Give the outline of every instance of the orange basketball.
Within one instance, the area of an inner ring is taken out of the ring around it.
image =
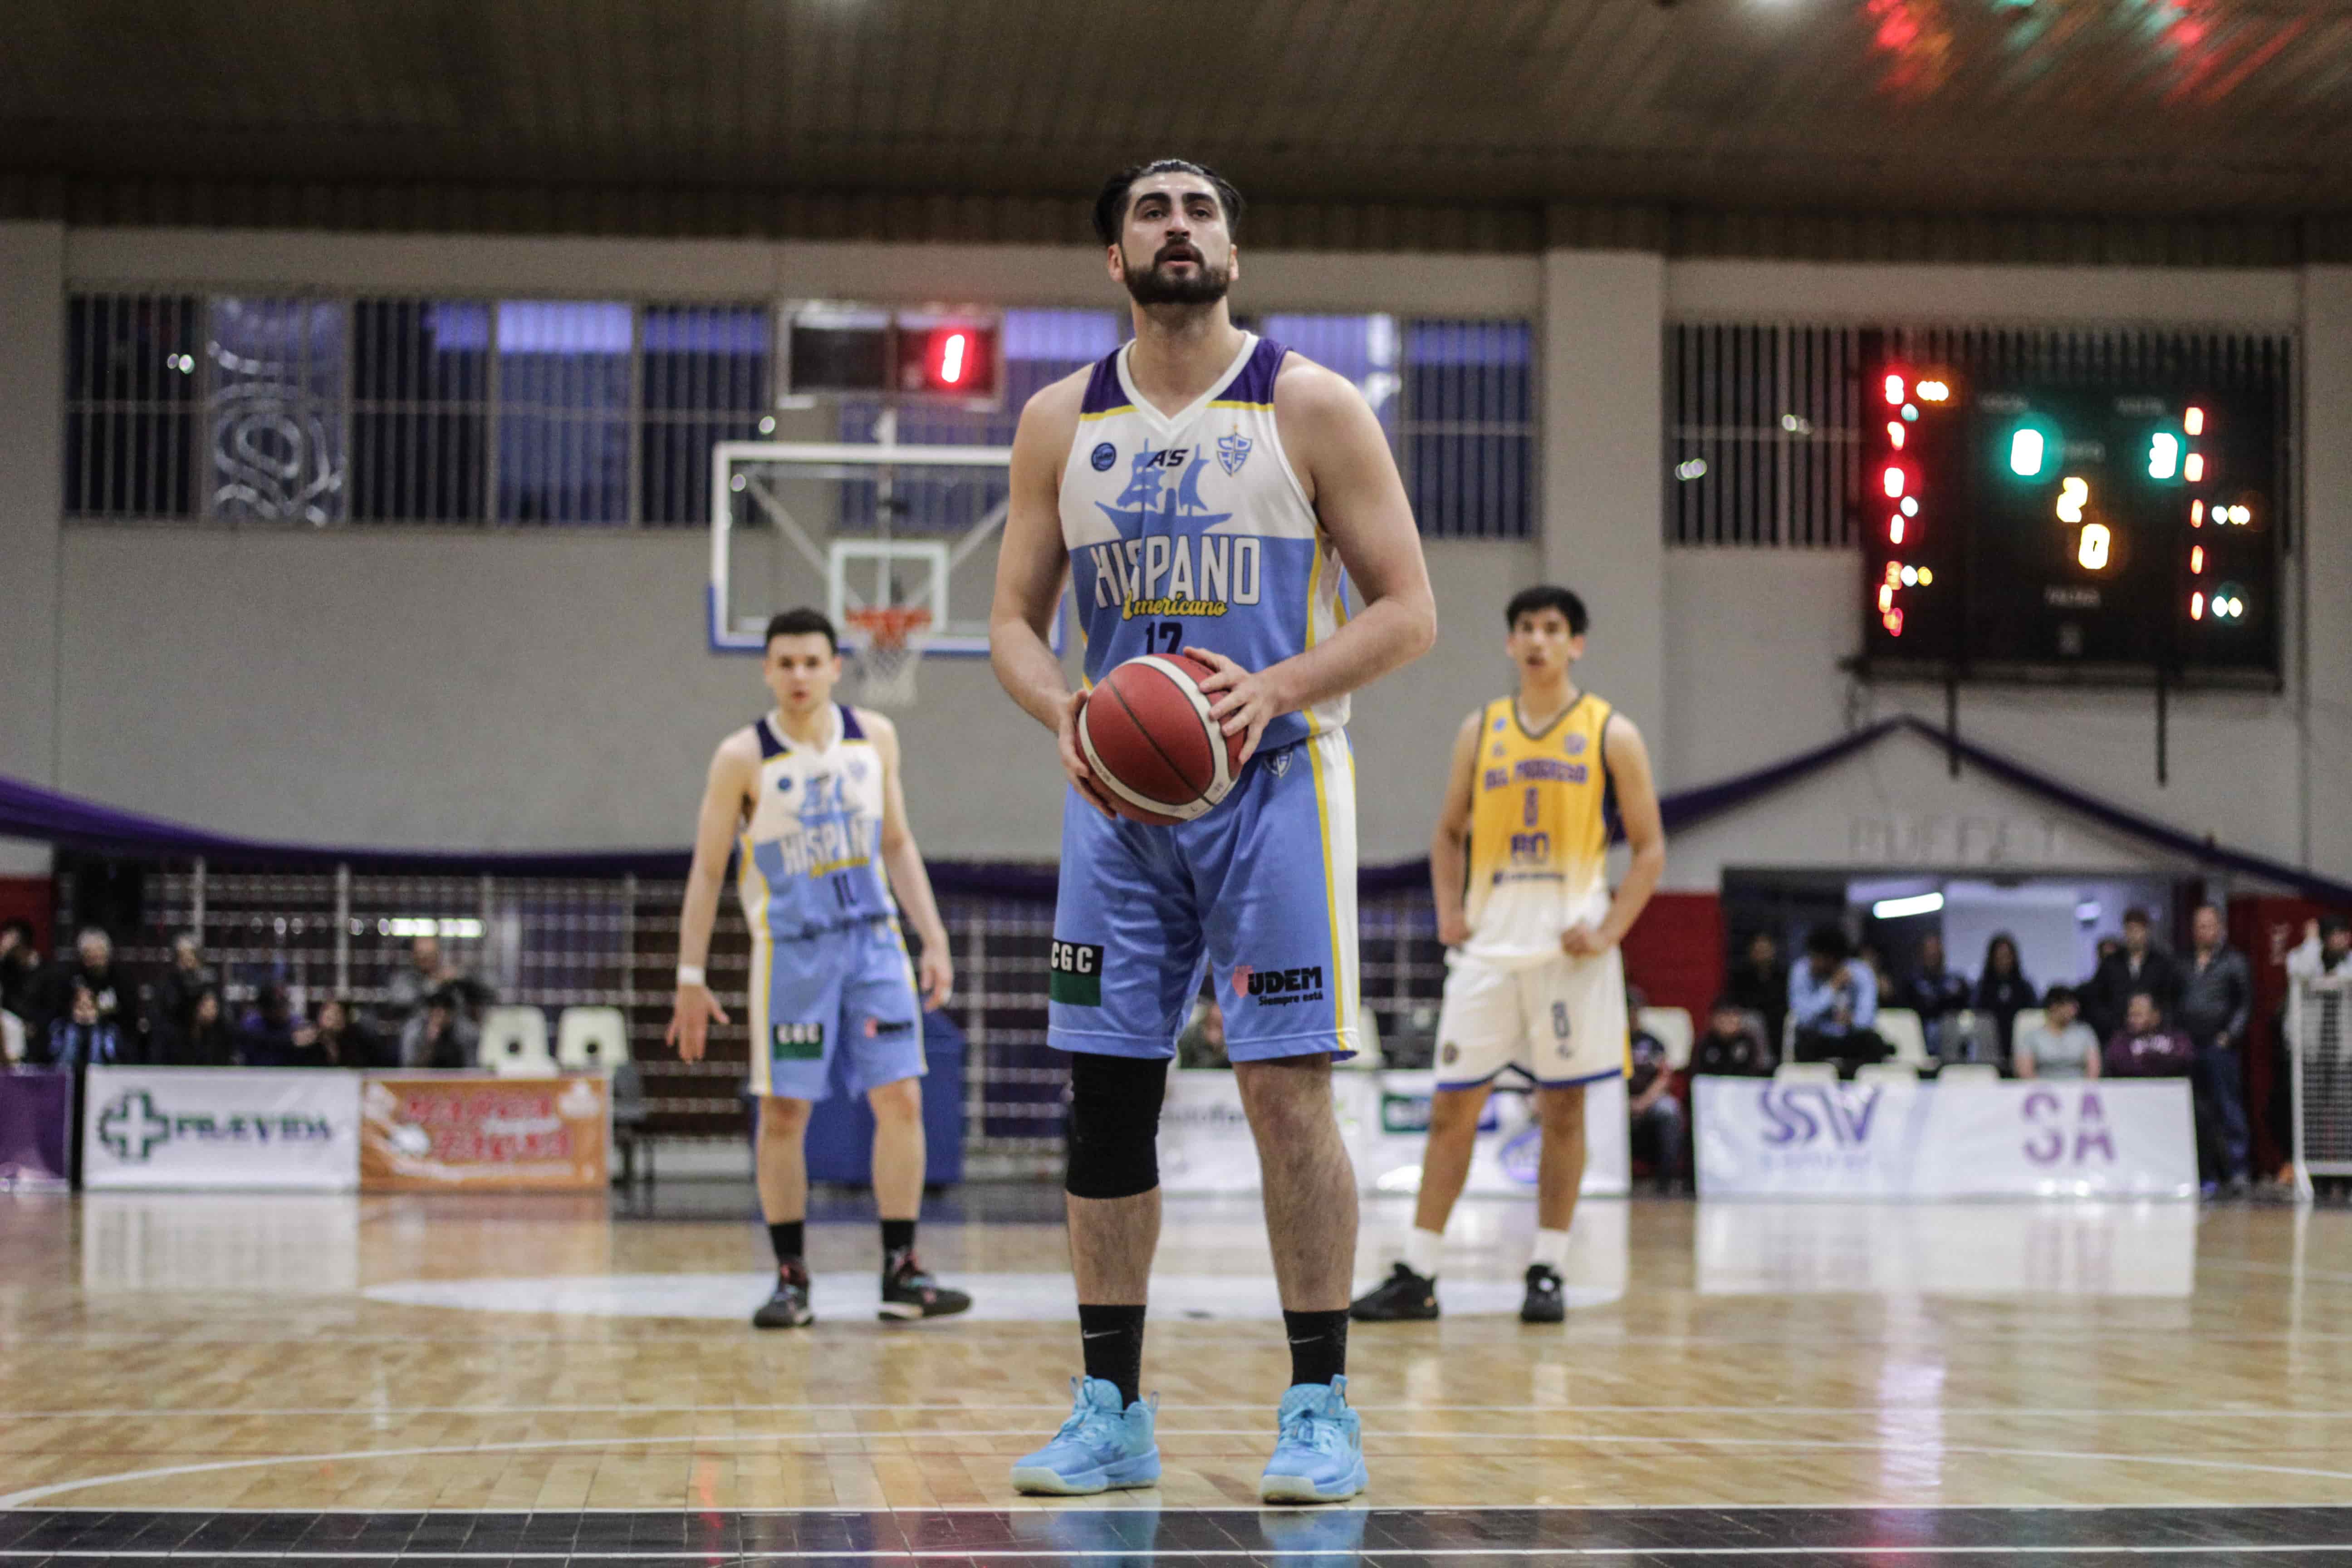
[[[1096,685],[1079,712],[1077,737],[1080,748],[1119,814],[1138,822],[1169,826],[1200,817],[1224,798],[1238,774],[1244,735],[1224,736],[1211,714],[1211,699],[1198,685],[1213,672],[1208,666],[1182,655],[1145,655],[1121,662]]]

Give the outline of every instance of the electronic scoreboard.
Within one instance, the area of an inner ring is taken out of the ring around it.
[[[1864,386],[1862,499],[1864,542],[1864,671],[1875,675],[1977,679],[2072,679],[2136,683],[2276,680],[2281,665],[2279,498],[2286,492],[2279,417],[2271,398],[2252,390],[1980,381],[1939,366],[1886,363]]]

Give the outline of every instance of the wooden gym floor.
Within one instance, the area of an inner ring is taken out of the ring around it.
[[[811,1227],[821,1322],[802,1332],[756,1333],[745,1320],[764,1291],[765,1245],[744,1189],[671,1185],[639,1213],[574,1199],[203,1196],[0,1197],[0,1563],[351,1561],[445,1563],[667,1561],[1557,1563],[2181,1561],[2352,1563],[2352,1212],[2262,1205],[1793,1205],[1591,1201],[1579,1216],[1568,1324],[1531,1330],[1512,1315],[1531,1215],[1524,1204],[1465,1203],[1443,1278],[1444,1321],[1355,1328],[1349,1394],[1364,1416],[1372,1489],[1350,1510],[1259,1510],[1255,1490],[1286,1364],[1254,1203],[1171,1199],[1144,1381],[1160,1391],[1164,1483],[1154,1491],[1048,1504],[1013,1494],[1005,1468],[1060,1421],[1076,1348],[1054,1192],[971,1188],[934,1205],[921,1239],[927,1263],[981,1299],[973,1318],[907,1327],[872,1321],[875,1230],[850,1199]],[[1360,1277],[1383,1269],[1405,1200],[1368,1203]]]

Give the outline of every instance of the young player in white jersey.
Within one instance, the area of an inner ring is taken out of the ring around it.
[[[1481,1116],[1496,1077],[1508,1069],[1533,1082],[1541,1130],[1537,1237],[1520,1317],[1529,1322],[1558,1322],[1565,1314],[1562,1267],[1585,1163],[1584,1085],[1625,1072],[1630,1039],[1619,943],[1648,900],[1664,867],[1664,838],[1646,750],[1634,724],[1572,680],[1589,626],[1584,604],[1568,589],[1545,584],[1520,591],[1507,606],[1507,652],[1519,671],[1518,692],[1470,714],[1456,735],[1448,788],[1432,845],[1433,892],[1449,964],[1438,1028],[1437,1080],[1412,1229],[1389,1279],[1352,1305],[1361,1321],[1434,1319],[1442,1234],[1466,1179]],[[1606,879],[1611,816],[1621,819],[1633,858],[1612,897]]]
[[[1146,1289],[1160,1219],[1155,1132],[1174,1040],[1206,969],[1224,1000],[1227,1047],[1260,1156],[1267,1224],[1292,1356],[1262,1499],[1336,1501],[1366,1484],[1358,1417],[1344,1401],[1348,1289],[1353,1263],[1357,1186],[1333,1110],[1329,1062],[1358,1048],[1352,766],[1344,730],[1347,694],[1417,656],[1432,644],[1436,618],[1416,529],[1385,437],[1352,384],[1234,325],[1225,295],[1240,270],[1234,237],[1239,195],[1199,165],[1166,160],[1113,176],[1095,208],[1109,273],[1133,299],[1134,342],[1031,399],[1019,426],[991,627],[998,678],[1024,710],[1055,735],[1067,775],[1048,1037],[1072,1064],[1066,1206],[1086,1371],[1070,1417],[1052,1442],[1013,1466],[1020,1489],[1065,1494],[1153,1484],[1160,1471],[1151,1407],[1139,1396]],[[1229,796],[1196,821],[1160,827],[1112,817],[1073,736],[1080,705],[1046,639],[1066,582],[1086,638],[1087,679],[1144,652],[1187,651],[1209,665],[1213,717],[1244,741],[1244,767]],[[1344,616],[1344,581],[1360,590],[1363,611]]]
[[[887,1320],[936,1317],[967,1310],[971,1298],[936,1284],[913,1250],[926,1157],[921,1111],[921,1007],[941,1005],[952,984],[948,942],[921,857],[907,824],[898,736],[888,719],[831,700],[842,670],[835,627],[822,613],[803,608],[776,616],[768,626],[762,674],[778,707],[723,741],[710,763],[681,918],[678,978],[667,1037],[688,1062],[703,1058],[709,1023],[729,1021],[706,982],[707,953],[730,850],[739,858],[739,890],[752,942],[749,1007],[751,1088],[761,1105],[756,1164],[760,1197],[779,1268],[774,1291],[751,1320],[758,1328],[800,1327],[814,1321],[803,1247],[807,1182],[803,1142],[813,1104],[840,1091],[866,1096],[877,1119],[871,1166],[884,1251],[880,1316]],[[893,889],[922,942],[920,998],[891,900]]]

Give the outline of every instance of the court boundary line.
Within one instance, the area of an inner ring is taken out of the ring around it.
[[[294,1464],[328,1464],[446,1456],[504,1454],[583,1448],[629,1448],[709,1443],[714,1446],[855,1436],[862,1434],[800,1432],[779,1434],[672,1435],[628,1437],[550,1438],[304,1454],[250,1457],[153,1468],[93,1478],[52,1482],[0,1496],[0,1511],[17,1510],[53,1496],[103,1486]],[[2352,1481],[2352,1470],[2273,1466],[2189,1456],[2126,1454],[1938,1444],[1941,1455],[2130,1464]],[[1532,1442],[1658,1444],[1715,1447],[1769,1447],[1828,1451],[1887,1452],[1888,1444],[1795,1438],[1541,1433],[1520,1435],[1519,1440]],[[934,1436],[942,1437],[1034,1436],[1027,1428],[994,1433],[876,1434],[882,1436]],[[1262,1428],[1194,1430],[1182,1436],[1265,1437]],[[1384,1436],[1487,1436],[1484,1434],[1405,1432]],[[2327,1505],[2240,1505],[2236,1506],[2324,1506]],[[1793,1507],[1796,1503],[1752,1506]]]
[[[2325,1411],[2256,1407],[2182,1408],[1893,1405],[1848,1406],[1727,1405],[1367,1404],[1349,1401],[1359,1413],[1390,1412],[1518,1415],[1646,1415],[1856,1416],[1926,1415],[1969,1418],[1996,1416],[2196,1419],[2210,1417],[2352,1421],[2352,1406]],[[761,1413],[801,1410],[835,1413],[919,1412],[977,1414],[1003,1411],[1064,1410],[1064,1402],[975,1404],[971,1405],[813,1404],[791,1402],[738,1405],[583,1405],[436,1406],[202,1407],[124,1407],[7,1412],[9,1419],[157,1419],[164,1417],[324,1417],[379,1419],[388,1415],[500,1415],[546,1414],[650,1415]],[[1265,1410],[1265,1402],[1183,1402],[1168,1408],[1187,1411]]]
[[[166,1560],[196,1556],[205,1561],[551,1562],[559,1563],[607,1561],[700,1562],[723,1554],[729,1562],[796,1562],[815,1559],[880,1561],[989,1558],[1060,1562],[1075,1559],[1153,1560],[1162,1555],[1156,1548],[1071,1549],[1042,1543],[1008,1546],[880,1549],[735,1549],[482,1551],[422,1549],[417,1551],[249,1551],[210,1549],[0,1548],[0,1560],[88,1557],[104,1559]],[[1518,1560],[1680,1557],[1901,1557],[2054,1555],[2179,1555],[2227,1552],[2233,1560],[2249,1553],[2299,1554],[2325,1552],[2352,1553],[2352,1548],[2334,1542],[2254,1544],[2216,1543],[2011,1545],[2003,1544],[1795,1544],[1773,1546],[1606,1546],[1410,1548],[1283,1546],[1168,1549],[1168,1559],[1257,1559],[1286,1552],[1322,1556],[1392,1554],[1415,1558],[1507,1558]]]

